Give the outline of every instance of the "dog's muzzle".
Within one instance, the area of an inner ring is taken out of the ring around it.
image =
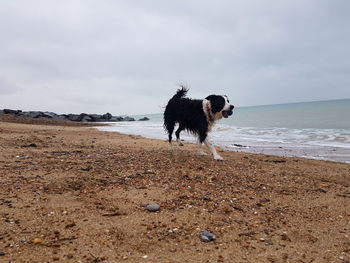
[[[226,111],[222,111],[222,114],[224,118],[227,118],[233,114],[233,112],[234,106],[232,105],[230,105],[230,109]]]

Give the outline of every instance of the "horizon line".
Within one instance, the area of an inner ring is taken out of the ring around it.
[[[337,101],[346,100],[350,100],[350,98],[345,98],[341,99],[335,99],[323,100],[307,101],[291,102],[283,103],[265,104],[254,105],[246,106],[235,106],[235,108],[245,108],[262,107],[277,106],[282,105],[295,104],[312,103],[324,102]],[[134,114],[130,114],[130,116],[148,115],[150,115],[163,114],[160,112],[156,113],[146,113]]]

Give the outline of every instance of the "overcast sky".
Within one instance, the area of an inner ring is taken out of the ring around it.
[[[215,1],[195,0],[180,1],[148,0],[62,0],[58,1],[36,0],[0,0],[0,108],[51,111],[59,113],[88,113],[137,114],[162,112],[162,107],[175,92],[178,83],[183,82],[190,86],[189,97],[202,98],[210,94],[226,94],[236,106],[256,105],[346,98],[350,98],[350,0],[344,0],[240,0]]]

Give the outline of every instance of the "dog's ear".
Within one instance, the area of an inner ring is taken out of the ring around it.
[[[216,113],[221,111],[224,107],[225,103],[225,99],[221,96],[213,95],[211,95],[205,98],[211,102],[211,109],[213,113]]]

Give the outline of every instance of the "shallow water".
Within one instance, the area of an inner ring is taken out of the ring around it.
[[[332,101],[288,104],[239,108],[235,110],[233,117],[218,121],[210,135],[210,137],[214,144],[229,150],[285,156],[302,157],[325,160],[344,162],[350,162],[350,99]],[[110,126],[99,127],[100,130],[121,132],[120,133],[139,135],[150,138],[162,139],[166,140],[167,136],[163,129],[162,114],[155,114],[151,115],[142,115],[150,118],[150,121],[121,122],[114,123]],[[195,142],[195,138],[183,131],[180,137],[186,141]]]

